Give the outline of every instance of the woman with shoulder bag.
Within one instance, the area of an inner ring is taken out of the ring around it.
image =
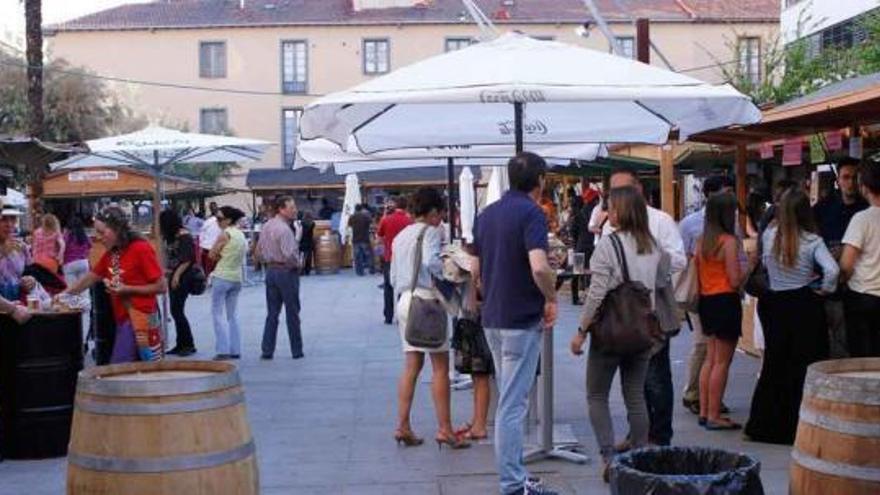
[[[724,430],[739,429],[741,425],[721,415],[721,405],[726,386],[730,364],[741,332],[742,318],[742,305],[739,290],[747,278],[749,271],[740,266],[740,243],[736,236],[736,219],[738,204],[735,196],[731,193],[722,193],[710,197],[707,203],[703,233],[696,243],[695,254],[700,292],[698,311],[704,334],[707,338],[707,354],[701,369],[699,387],[700,405],[699,424],[709,430]]]
[[[600,308],[609,296],[627,280],[638,283],[649,291],[652,305],[658,281],[669,276],[669,261],[650,233],[645,200],[634,187],[620,187],[610,191],[608,197],[608,220],[615,229],[615,233],[600,240],[590,261],[591,283],[586,297],[579,330],[570,343],[572,354],[581,355],[588,334],[600,316]],[[589,349],[587,368],[587,394],[590,421],[598,442],[605,467],[603,475],[607,482],[608,466],[615,452],[614,432],[609,407],[609,393],[614,376],[620,368],[622,393],[626,407],[632,445],[637,448],[647,444],[649,423],[644,391],[645,380],[652,347],[630,353],[618,353],[604,349],[593,333]],[[622,246],[622,258],[616,251]],[[624,272],[627,267],[628,277]]]
[[[187,279],[190,266],[195,262],[195,246],[194,241],[189,231],[184,228],[180,215],[175,210],[164,210],[160,215],[160,231],[162,239],[166,246],[166,272],[169,280],[170,304],[170,311],[175,324],[176,344],[174,348],[168,351],[169,354],[185,357],[196,353],[193,337],[190,324],[185,314],[185,305],[190,292]]]
[[[398,426],[393,436],[397,442],[406,446],[415,446],[423,444],[423,439],[415,435],[411,427],[410,414],[418,377],[424,364],[424,355],[429,353],[432,365],[432,392],[438,424],[438,431],[435,437],[438,446],[447,445],[454,449],[469,447],[468,443],[454,433],[451,420],[450,397],[448,329],[444,318],[444,334],[440,345],[435,347],[419,347],[412,344],[412,327],[435,324],[435,321],[416,321],[415,317],[422,314],[410,310],[418,304],[426,306],[440,304],[435,292],[433,279],[442,277],[443,264],[440,258],[443,236],[441,226],[444,210],[443,196],[434,188],[421,188],[414,193],[412,211],[416,221],[400,232],[393,241],[390,278],[397,300],[396,308],[405,360],[405,366],[398,385]]]
[[[776,213],[776,222],[768,227],[763,236],[763,260],[769,276],[770,290],[760,302],[765,305],[764,318],[765,348],[761,371],[752,400],[750,415],[744,431],[751,440],[773,443],[792,444],[795,438],[804,383],[807,367],[814,362],[828,357],[829,347],[826,318],[822,296],[835,290],[840,270],[822,238],[817,235],[813,215],[807,195],[800,190],[790,189],[781,196]],[[817,281],[816,267],[821,270],[821,277]]]

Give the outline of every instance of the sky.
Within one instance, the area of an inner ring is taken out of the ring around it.
[[[43,25],[69,20],[84,15],[128,3],[143,3],[149,0],[42,0]],[[0,0],[0,39],[23,46],[23,34],[25,26],[24,11],[24,4],[22,0]]]

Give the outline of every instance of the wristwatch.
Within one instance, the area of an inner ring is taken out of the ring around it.
[[[587,337],[588,331],[579,326],[577,330],[578,334],[583,337]]]

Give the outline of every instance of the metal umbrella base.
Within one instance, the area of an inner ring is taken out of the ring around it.
[[[539,445],[526,451],[524,455],[524,462],[528,463],[540,460],[551,459],[559,459],[575,463],[582,464],[589,462],[589,457],[579,452],[579,444],[554,445],[554,436],[553,411],[554,406],[553,383],[553,329],[542,331],[541,381],[539,386],[540,412],[540,422]]]

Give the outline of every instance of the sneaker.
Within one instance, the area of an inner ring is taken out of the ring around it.
[[[197,350],[193,347],[184,347],[180,348],[176,348],[176,354],[180,357],[184,357],[196,354]]]
[[[231,355],[227,354],[218,354],[213,357],[214,362],[215,361],[222,361],[231,359]]]
[[[303,353],[300,353],[292,355],[292,359],[297,360],[297,359],[301,359],[305,357]]]
[[[537,478],[528,478],[522,491],[523,495],[558,495],[558,492],[547,487],[543,485],[542,481]]]
[[[273,355],[271,354],[262,354],[260,357],[261,360],[271,360],[273,359]]]

